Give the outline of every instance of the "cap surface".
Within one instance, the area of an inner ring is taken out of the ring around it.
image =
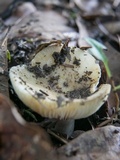
[[[100,67],[95,58],[87,52],[83,51],[78,48],[63,48],[62,44],[58,45],[54,45],[47,46],[47,47],[38,52],[29,65],[19,65],[11,68],[9,73],[11,82],[16,93],[23,103],[41,115],[45,117],[54,118],[65,119],[72,118],[76,119],[83,118],[87,117],[97,111],[107,98],[110,91],[111,86],[108,84],[103,84],[96,90],[99,80],[101,76],[101,72]]]

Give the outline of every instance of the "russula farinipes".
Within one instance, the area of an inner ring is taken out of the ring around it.
[[[97,111],[103,104],[107,99],[110,92],[111,86],[108,84],[103,84],[97,88],[98,83],[101,76],[101,70],[98,61],[91,55],[86,51],[80,50],[79,48],[73,47],[74,48],[67,47],[61,43],[52,44],[47,46],[37,53],[29,64],[20,65],[12,67],[9,73],[11,82],[16,93],[21,101],[27,106],[44,117],[62,119],[76,119],[85,118],[91,115]]]

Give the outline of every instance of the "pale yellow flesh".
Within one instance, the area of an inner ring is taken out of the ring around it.
[[[86,98],[78,98],[72,99],[64,97],[66,92],[78,89],[89,88],[89,90],[92,94],[95,91],[101,75],[99,64],[97,64],[95,59],[89,53],[81,51],[79,48],[74,49],[74,53],[70,52],[70,58],[66,58],[64,65],[59,65],[48,75],[44,77],[36,77],[33,73],[28,70],[26,65],[18,66],[10,68],[10,79],[12,83],[14,89],[19,98],[23,101],[23,103],[41,115],[45,117],[54,118],[65,119],[72,118],[76,119],[88,117],[90,115],[96,112],[107,99],[108,95],[110,92],[110,85],[108,84],[101,85],[101,87],[95,93],[91,95]],[[31,65],[34,66],[36,65],[36,62],[40,62],[41,69],[46,63],[49,67],[50,66],[55,64],[54,59],[52,55],[54,51],[59,52],[63,46],[49,46],[36,55],[34,59],[31,61]],[[53,77],[59,77],[55,84],[51,86],[48,81]],[[75,57],[79,60],[80,58],[80,65],[73,64]],[[78,84],[78,80],[83,77],[85,77],[85,81],[84,78]],[[63,86],[65,81],[69,86]],[[42,94],[44,90],[45,94]],[[38,96],[43,95],[44,96]]]

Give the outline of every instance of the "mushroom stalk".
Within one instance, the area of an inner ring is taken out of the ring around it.
[[[69,137],[72,133],[74,129],[74,119],[78,119],[85,118],[91,115],[97,111],[104,103],[107,99],[111,89],[111,86],[108,84],[102,84],[98,87],[99,80],[101,76],[101,71],[100,66],[98,62],[95,58],[86,51],[81,50],[75,47],[71,48],[66,46],[61,43],[54,44],[50,43],[47,46],[38,52],[29,64],[20,65],[10,68],[10,79],[14,89],[16,93],[23,103],[39,114],[44,117],[58,119],[58,121],[54,129],[58,132],[61,132]]]
[[[56,124],[54,129],[53,130],[58,133],[63,134],[61,135],[67,136],[68,139],[72,134],[74,130],[74,128],[75,120],[73,119],[69,119],[67,120],[58,120]]]

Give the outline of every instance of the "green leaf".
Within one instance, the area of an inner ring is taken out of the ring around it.
[[[107,49],[106,46],[105,46],[99,42],[91,38],[87,38],[85,39],[87,42],[88,43],[93,47],[88,50],[88,51],[94,56],[98,59],[104,62],[105,61],[107,61],[107,57],[106,56],[103,52],[103,49]]]
[[[120,90],[120,85],[114,87],[114,91]]]
[[[29,110],[25,109],[24,112],[25,113],[29,116],[32,117],[36,122],[37,120],[34,114],[28,109]]]
[[[93,56],[102,61],[103,61],[104,64],[109,78],[113,77],[112,76],[108,63],[108,60],[104,52],[103,53],[103,49],[107,49],[106,46],[105,46],[97,41],[91,38],[87,38],[85,39],[87,42],[88,43],[93,47],[87,50],[93,55]]]
[[[6,55],[8,60],[11,61],[11,55],[9,51],[10,50],[7,50]]]
[[[107,49],[107,47],[99,42],[91,38],[88,37],[84,39],[92,46],[96,45],[97,46],[103,49]]]

